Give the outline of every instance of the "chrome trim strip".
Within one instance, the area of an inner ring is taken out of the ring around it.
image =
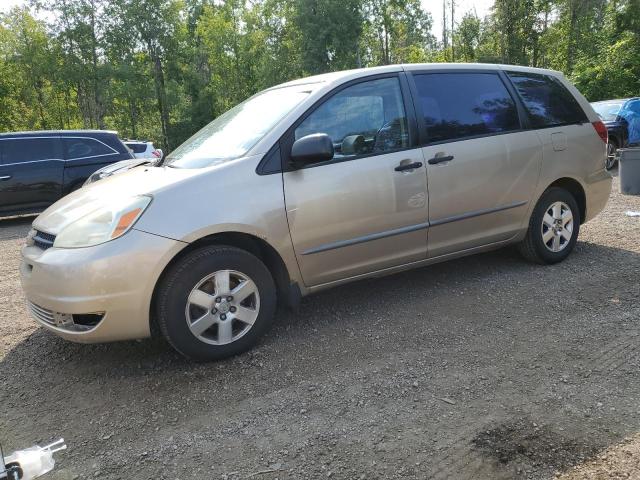
[[[478,216],[494,213],[501,211],[519,207],[527,204],[527,201],[523,201],[519,202],[515,202],[515,203],[503,206],[469,212],[462,214],[431,221],[429,226],[437,226],[461,220],[467,219]]]
[[[418,224],[391,230],[381,232],[367,235],[346,240],[333,242],[318,246],[302,252],[302,255],[307,255],[331,250],[353,245],[366,242],[415,231],[428,228],[429,226],[429,222]],[[425,249],[426,247],[426,237],[425,239]]]
[[[53,312],[38,306],[32,302],[28,301],[28,306],[32,316],[41,322],[52,326],[56,326],[54,318]]]
[[[0,166],[7,166],[22,165],[26,164],[43,162],[48,161],[54,161],[65,162],[65,160],[57,158],[49,158],[47,159],[32,160],[30,161],[18,162],[2,164]]]
[[[414,225],[367,235],[351,239],[333,242],[318,246],[304,251],[301,255],[308,255],[327,251],[380,239],[406,233],[454,222],[519,207],[528,204],[526,200],[508,205],[475,211],[468,212],[463,214],[447,217],[441,219]]]

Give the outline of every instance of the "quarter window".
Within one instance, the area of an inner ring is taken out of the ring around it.
[[[421,107],[429,143],[455,140],[516,130],[520,128],[519,120],[515,103],[498,75],[493,73],[435,73],[414,75],[414,78]]]
[[[319,133],[327,133],[333,142],[335,152],[334,159],[338,160],[365,155],[379,154],[409,147],[409,140],[407,122],[399,81],[397,77],[366,81],[346,88],[331,97],[307,117],[295,130],[295,140],[310,134]]]
[[[70,160],[95,156],[99,156],[113,154],[117,152],[103,143],[91,138],[62,138],[66,149],[66,158]]]
[[[562,83],[555,76],[523,72],[508,72],[508,73],[529,114],[533,128],[541,128],[587,122],[587,117],[577,101]]]
[[[55,137],[42,137],[36,138],[25,137],[13,139],[1,140],[2,150],[2,164],[9,164],[52,159],[62,159],[59,139]]]

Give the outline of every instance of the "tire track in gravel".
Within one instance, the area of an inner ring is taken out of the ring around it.
[[[473,423],[459,432],[453,440],[447,444],[442,455],[435,457],[433,465],[428,472],[428,477],[437,480],[441,480],[454,478],[462,480],[478,478],[477,474],[480,470],[485,469],[489,466],[493,475],[498,473],[492,461],[488,466],[488,460],[479,455],[473,448],[472,439],[487,425],[496,420],[492,417],[486,417],[481,420]],[[494,475],[493,478],[499,478]]]
[[[604,344],[605,345],[588,356],[583,365],[587,370],[601,374],[611,373],[616,371],[626,364],[632,363],[640,359],[640,332],[638,328],[631,329],[627,328],[616,333],[616,337]],[[634,322],[640,315],[640,309],[633,309],[636,310],[627,312],[621,316],[620,320]]]

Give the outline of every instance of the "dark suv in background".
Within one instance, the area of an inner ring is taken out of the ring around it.
[[[602,120],[606,127],[608,132],[607,161],[607,168],[610,169],[615,165],[617,149],[627,147],[629,142],[628,133],[628,121],[619,113],[629,108],[629,106],[636,102],[640,102],[640,98],[634,97],[625,99],[615,99],[596,102],[592,102],[591,105]]]
[[[68,193],[82,186],[84,182],[92,173],[106,165],[123,160],[133,158],[131,153],[118,137],[116,132],[97,130],[65,130],[63,131],[46,131],[24,132],[0,134],[0,216],[40,212]]]

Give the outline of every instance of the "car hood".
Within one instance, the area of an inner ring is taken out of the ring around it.
[[[145,164],[150,164],[154,160],[147,158],[137,158],[135,159],[130,159],[117,162],[106,166],[100,169],[99,172],[103,172],[111,174],[121,171],[131,169],[138,166]]]
[[[187,181],[191,178],[211,171],[213,168],[203,169],[181,169],[166,167],[145,167],[143,168],[135,168],[118,175],[111,176],[73,192],[52,205],[36,218],[33,224],[33,228],[55,235],[59,234],[65,227],[97,209],[123,199],[141,195],[152,195],[159,194],[163,189],[174,187],[178,184]]]

